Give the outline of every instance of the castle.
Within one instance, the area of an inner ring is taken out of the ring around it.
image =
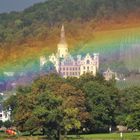
[[[68,49],[68,45],[66,41],[64,25],[62,25],[60,36],[60,41],[57,46],[57,50],[56,54],[53,53],[52,55],[47,58],[43,56],[40,57],[40,66],[41,68],[49,61],[53,63],[58,74],[59,73],[62,77],[66,78],[67,77],[78,77],[86,73],[90,73],[94,75],[94,77],[99,69],[99,55],[98,53],[88,54],[84,55],[86,56],[78,55],[75,57],[74,57],[69,53]]]

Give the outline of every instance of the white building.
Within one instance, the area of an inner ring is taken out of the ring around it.
[[[65,78],[69,76],[78,77],[83,74],[88,73],[90,73],[94,75],[95,76],[99,68],[99,55],[98,53],[88,54],[84,55],[86,56],[78,55],[75,57],[69,54],[68,47],[68,45],[65,38],[65,33],[64,26],[62,25],[60,37],[60,41],[57,46],[57,50],[56,54],[53,54],[47,58],[43,57],[45,56],[40,57],[40,67],[42,68],[47,61],[51,61],[54,65],[56,69],[57,72]]]
[[[108,81],[114,78],[115,78],[115,80],[119,81],[119,79],[116,72],[111,71],[110,67],[109,69],[108,67],[107,71],[104,72],[103,75],[106,81],[107,80]]]
[[[0,104],[0,121],[4,122],[10,120],[10,111],[4,111],[3,108],[2,104]]]

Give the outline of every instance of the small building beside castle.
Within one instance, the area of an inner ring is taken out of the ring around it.
[[[109,67],[107,70],[107,71],[104,72],[103,75],[106,81],[108,81],[114,78],[115,80],[119,80],[118,76],[117,78],[117,73],[112,71]]]
[[[49,61],[53,63],[57,72],[63,77],[78,77],[83,74],[88,73],[90,73],[94,75],[94,77],[99,69],[99,54],[97,53],[90,54],[86,54],[85,56],[80,55],[74,56],[71,55],[68,50],[68,45],[66,41],[64,25],[62,25],[60,37],[60,41],[57,46],[57,50],[56,54],[53,53],[52,55],[47,58],[43,56],[41,57],[40,58],[40,66],[41,68]]]

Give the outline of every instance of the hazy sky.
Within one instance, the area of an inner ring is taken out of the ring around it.
[[[16,11],[20,11],[34,4],[35,3],[42,2],[46,0],[0,0],[0,13],[5,12]]]

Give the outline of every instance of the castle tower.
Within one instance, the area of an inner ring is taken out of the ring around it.
[[[68,54],[68,47],[65,36],[65,32],[64,25],[62,25],[60,37],[60,41],[57,46],[57,54],[59,58],[65,58]]]

